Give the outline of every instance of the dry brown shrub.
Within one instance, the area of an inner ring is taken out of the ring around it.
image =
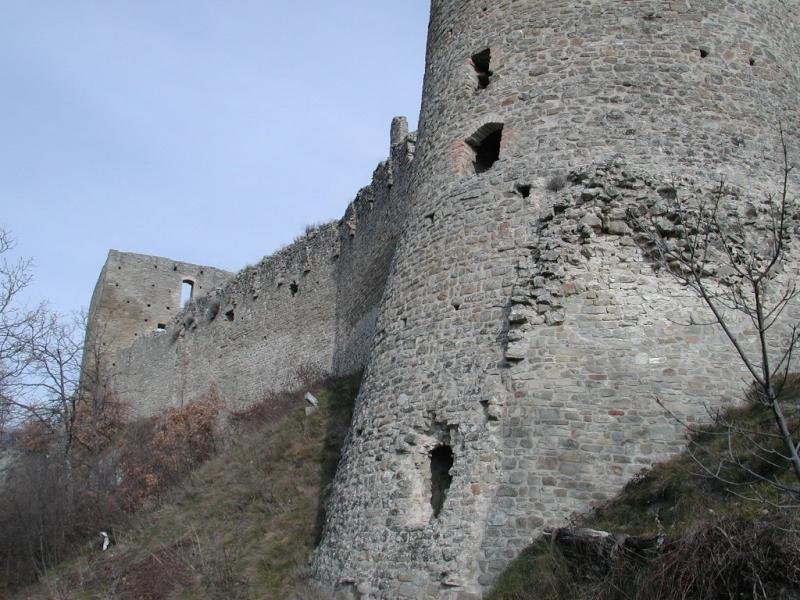
[[[292,407],[305,404],[304,396],[307,391],[316,394],[330,383],[330,375],[317,365],[313,364],[301,364],[294,369],[293,378],[299,384],[293,391],[269,392],[259,401],[244,408],[230,412],[229,419],[230,424],[238,431],[244,432],[258,429],[265,425],[277,423],[290,411]]]
[[[141,421],[129,427],[121,444],[118,467],[122,481],[117,491],[126,510],[133,511],[150,498],[157,496],[184,476],[193,468],[210,458],[216,451],[216,424],[222,403],[216,388],[212,387],[203,398],[192,404],[168,411],[160,417]]]
[[[253,431],[265,425],[277,422],[287,414],[292,407],[303,401],[303,392],[289,393],[283,392],[281,393],[269,393],[260,401],[245,408],[231,412],[228,420],[237,431]]]
[[[53,430],[40,421],[36,420],[29,420],[22,425],[17,434],[18,447],[29,453],[41,453],[46,452],[53,442]]]
[[[732,598],[750,598],[756,600],[771,600],[781,598],[794,598],[800,590],[800,533],[797,516],[783,511],[756,521],[736,516],[720,517],[704,523],[686,535],[666,543],[655,557],[639,555],[634,552],[619,552],[607,566],[607,575],[589,596],[592,600],[621,600],[629,598],[647,598],[653,600],[720,600]],[[572,565],[577,570],[583,570],[586,565]]]

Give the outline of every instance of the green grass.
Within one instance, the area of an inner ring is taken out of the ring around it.
[[[334,476],[340,449],[349,426],[360,377],[354,376],[333,381],[314,391],[320,401],[319,410],[307,418],[301,394],[295,407],[280,422],[233,435],[223,451],[195,471],[157,507],[138,513],[124,530],[116,532],[117,544],[104,554],[95,549],[62,566],[36,586],[19,594],[17,598],[66,598],[77,600],[114,599],[282,598],[303,585],[308,560],[319,536],[327,491]]]

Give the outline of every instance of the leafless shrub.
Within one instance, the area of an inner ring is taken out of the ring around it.
[[[305,392],[316,393],[330,381],[330,375],[317,365],[308,363],[304,363],[296,367],[291,378],[297,382],[296,388],[292,391],[272,392],[267,393],[261,400],[241,409],[230,411],[229,422],[239,431],[252,431],[260,428],[265,425],[275,423],[281,419],[295,406],[301,405],[305,402],[304,397]]]
[[[298,382],[303,391],[311,391],[323,387],[330,378],[330,374],[323,369],[320,365],[313,363],[304,363],[297,366],[292,374],[292,378]]]
[[[303,393],[298,391],[293,393],[285,392],[275,392],[266,394],[260,401],[239,410],[231,411],[228,421],[239,431],[254,431],[265,425],[275,423],[288,413],[293,406],[298,406],[303,400]]]
[[[567,180],[563,175],[556,175],[551,177],[548,181],[546,185],[546,189],[551,192],[557,192],[561,190],[566,186]]]
[[[221,544],[210,553],[206,551],[202,556],[202,561],[200,567],[202,575],[202,586],[206,594],[215,600],[244,600],[248,597],[242,580],[237,574],[235,568],[236,560],[232,549],[225,544]]]
[[[790,596],[783,596],[789,592],[796,594],[800,589],[800,535],[796,516],[784,512],[755,522],[739,517],[721,517],[703,524],[681,538],[665,543],[655,558],[631,552],[618,552],[604,568],[607,574],[586,597],[592,600],[621,600],[631,598],[647,598],[651,600],[704,600],[712,598],[751,598],[755,600],[771,600]],[[580,565],[574,564],[573,569],[582,569]]]

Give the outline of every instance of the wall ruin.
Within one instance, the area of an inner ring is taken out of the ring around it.
[[[215,269],[159,258],[112,251],[100,276],[90,310],[88,339],[97,339],[116,393],[139,416],[151,414],[198,399],[214,387],[232,410],[263,399],[268,393],[296,385],[305,369],[338,374],[355,372],[365,366],[375,331],[375,321],[405,209],[401,190],[407,185],[405,173],[413,157],[414,135],[409,135],[403,118],[393,122],[391,156],[376,168],[372,183],[360,191],[340,221],[310,229],[289,246],[234,275]],[[195,297],[178,311],[180,288],[184,279],[195,283]]]

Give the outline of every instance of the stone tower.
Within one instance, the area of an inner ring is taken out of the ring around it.
[[[648,264],[627,219],[631,209],[653,209],[679,194],[702,197],[724,176],[743,207],[757,208],[781,177],[777,128],[782,122],[792,154],[797,155],[798,99],[800,95],[800,4],[795,0],[433,0],[422,105],[404,227],[391,267],[352,427],[331,496],[323,539],[313,561],[315,576],[353,598],[478,598],[508,563],[543,527],[562,524],[569,516],[609,497],[639,470],[681,449],[681,433],[653,401],[687,402],[683,412],[699,417],[701,403],[719,404],[740,394],[743,379],[725,341],[715,328],[680,325],[699,306],[691,294]]]
[[[189,297],[202,295],[232,278],[233,274],[213,267],[197,265],[165,258],[110,250],[94,290],[87,319],[87,349],[96,346],[105,361],[114,361],[119,350],[127,347],[137,339],[165,331],[167,326],[182,309],[181,303],[182,285],[187,287]]]

